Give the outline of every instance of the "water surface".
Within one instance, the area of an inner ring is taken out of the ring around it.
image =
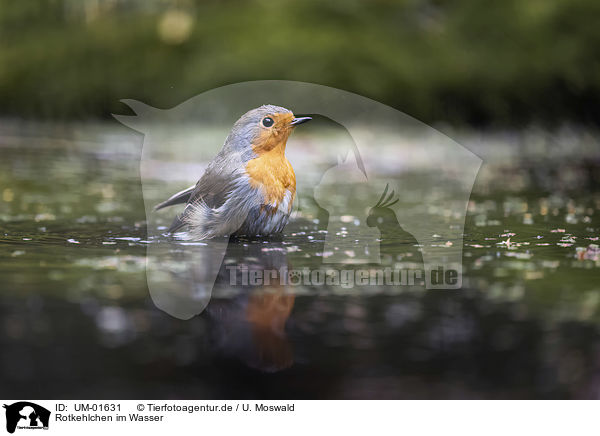
[[[253,268],[288,266],[317,268],[323,264],[327,223],[334,223],[340,228],[350,228],[358,215],[351,212],[354,203],[375,205],[381,193],[349,188],[346,184],[330,185],[324,191],[349,211],[346,215],[330,215],[308,197],[281,238],[233,241],[227,248],[222,271],[206,311],[187,321],[176,319],[156,308],[149,294],[145,276],[147,246],[166,242],[148,237],[139,166],[142,137],[116,125],[47,125],[0,123],[0,346],[0,389],[6,397],[175,398],[594,398],[600,397],[599,280],[600,149],[595,132],[567,128],[550,133],[536,128],[518,132],[453,132],[454,137],[484,159],[469,203],[463,243],[463,287],[459,290],[427,290],[422,286],[356,286],[348,289],[324,286],[229,287],[226,265],[243,263]],[[412,235],[398,231],[395,222],[383,221],[379,225],[383,266],[419,264],[421,248]],[[157,176],[157,201],[191,183],[190,174],[200,174],[205,162],[181,162],[182,173]],[[336,248],[345,255],[347,268],[365,240],[348,238],[342,233],[336,238]],[[300,135],[297,149],[289,152],[292,161],[311,148],[310,140]],[[383,162],[380,174],[392,181],[403,169]],[[427,244],[453,247],[457,242],[432,234]],[[162,225],[168,225],[172,212],[165,212]],[[378,150],[396,156],[399,150]],[[304,169],[296,170],[300,184]]]

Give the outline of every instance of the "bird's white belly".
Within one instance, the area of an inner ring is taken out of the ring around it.
[[[254,208],[248,215],[244,223],[236,233],[248,235],[267,235],[280,233],[288,222],[292,208],[294,196],[293,192],[287,191],[283,199],[279,204],[270,204]]]

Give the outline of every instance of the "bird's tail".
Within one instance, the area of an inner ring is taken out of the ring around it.
[[[163,208],[177,204],[188,203],[195,188],[195,185],[176,193],[166,200],[158,204],[154,208],[154,210],[159,210]]]
[[[176,215],[172,223],[167,232],[171,234],[174,233],[186,225],[185,221],[183,219],[183,215]]]

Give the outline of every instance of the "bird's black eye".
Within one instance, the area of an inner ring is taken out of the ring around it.
[[[263,126],[269,128],[267,127],[271,127],[274,123],[274,120],[270,117],[265,117],[262,121]]]

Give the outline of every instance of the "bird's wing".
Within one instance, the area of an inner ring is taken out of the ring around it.
[[[223,170],[219,168],[209,167],[205,173],[194,188],[189,197],[188,204],[194,204],[201,201],[209,207],[213,209],[217,209],[223,205],[234,188],[239,176],[238,172]]]
[[[191,195],[197,186],[195,185],[176,193],[166,200],[156,205],[154,208],[155,211],[159,210],[163,208],[177,204],[186,203],[189,201]]]
[[[231,168],[239,168],[239,165],[231,165],[231,160],[228,165],[218,156],[216,156],[218,157],[210,164],[201,178],[189,193],[186,193],[187,198],[187,206],[183,213],[175,218],[169,230],[172,233],[185,225],[185,219],[188,213],[193,210],[193,206],[201,202],[212,209],[216,209],[222,206],[226,201],[235,187],[240,175],[237,171],[232,171]],[[182,192],[187,192],[188,190]]]

